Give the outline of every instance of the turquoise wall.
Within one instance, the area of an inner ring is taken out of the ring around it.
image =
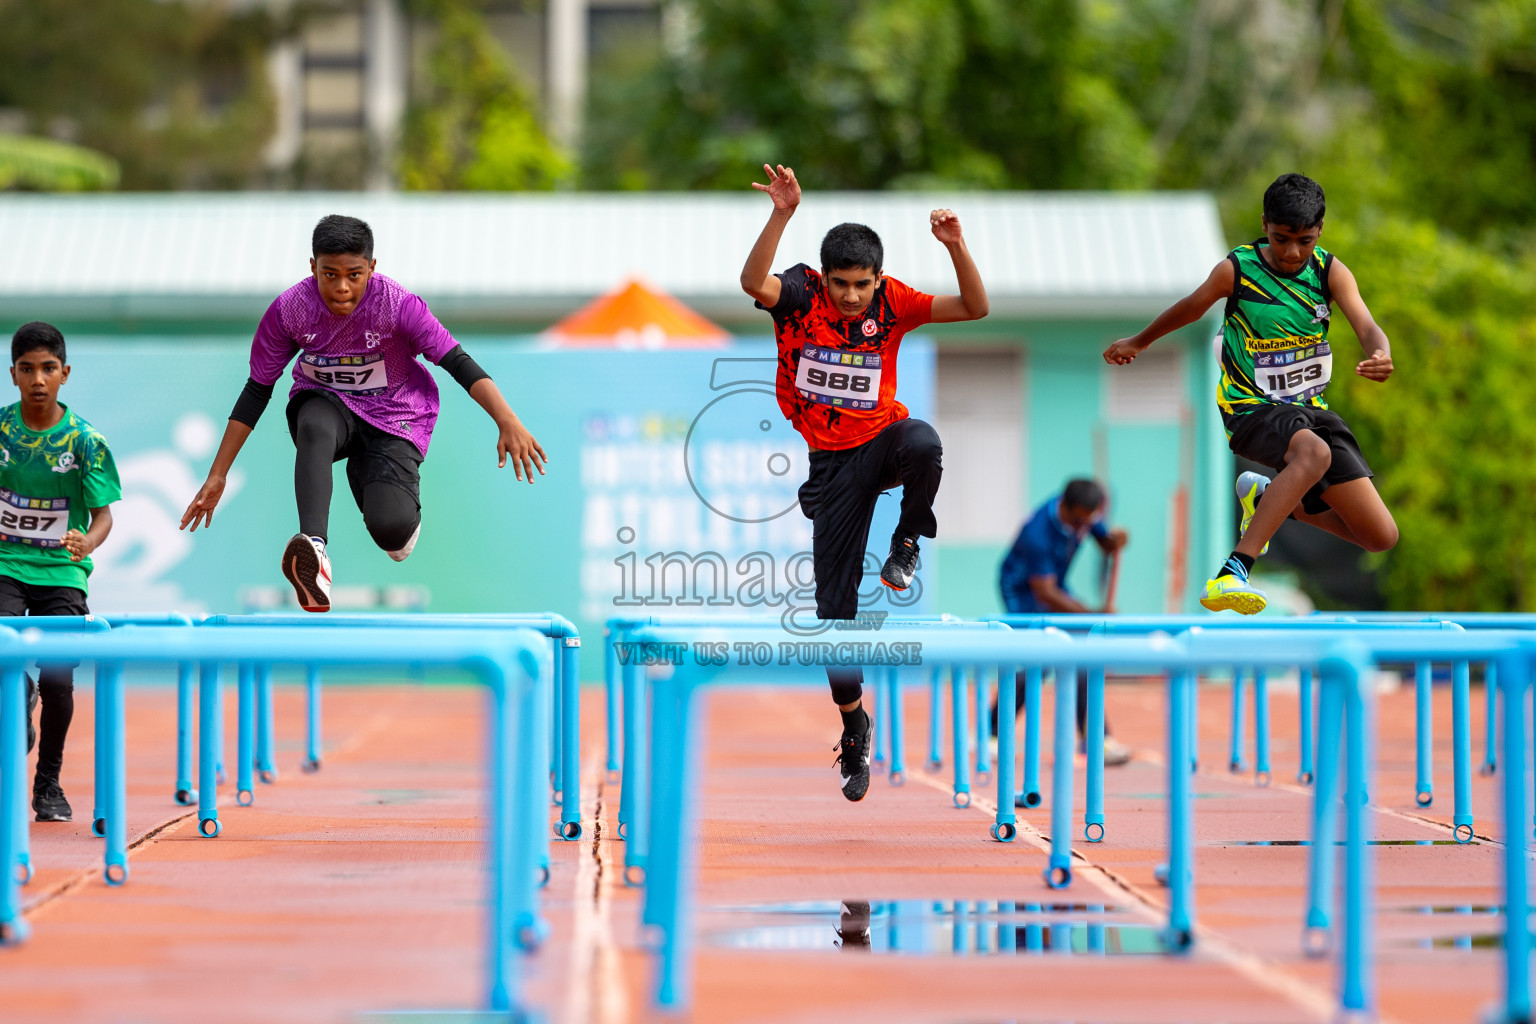
[[[1122,559],[1116,608],[1129,614],[1196,610],[1198,587],[1231,547],[1232,460],[1214,403],[1216,366],[1211,343],[1215,321],[1201,323],[1158,342],[1158,347],[1179,346],[1183,354],[1187,415],[1162,422],[1114,422],[1105,408],[1107,366],[1100,355],[1110,340],[1136,332],[1143,321],[1050,321],[1020,324],[1011,340],[987,339],[992,344],[1016,345],[1022,350],[1027,473],[1024,515],[1028,515],[1073,476],[1093,475],[1107,483],[1110,493],[1110,521],[1129,530],[1132,540]],[[1002,611],[996,574],[1009,542],[995,544],[943,543],[938,600],[942,609],[966,616]],[[1067,581],[1069,589],[1092,607],[1100,602],[1102,557],[1090,544],[1077,557]],[[1174,497],[1181,484],[1184,488],[1183,559],[1173,557],[1179,526]],[[1173,575],[1181,563],[1182,582]]]
[[[549,350],[527,340],[481,338],[470,347],[549,455],[548,473],[529,485],[496,466],[495,427],[459,386],[435,369],[443,407],[422,472],[423,528],[414,554],[397,564],[371,544],[340,468],[336,470],[329,539],[339,609],[349,588],[368,597],[421,594],[432,611],[556,610],[574,619],[586,637],[600,637],[603,622],[614,615],[776,613],[797,608],[800,622],[815,616],[810,574],[810,527],[794,501],[806,473],[804,444],[784,420],[772,392],[775,352],[767,338],[704,351]],[[72,374],[60,397],[106,433],[124,480],[124,500],[114,507],[115,531],[97,554],[90,599],[97,611],[237,611],[291,595],[279,572],[280,551],[296,529],[292,445],[283,416],[287,388],[283,386],[241,454],[210,529],[178,532],[178,518],[202,481],[247,372],[247,338],[70,338]],[[915,337],[902,345],[899,392],[914,416],[932,418],[934,346]],[[935,610],[932,589],[921,585],[900,596],[869,577],[863,608],[923,612]],[[868,547],[877,563],[885,557],[898,508],[899,490],[878,499]],[[586,677],[602,673],[598,646],[583,650]]]

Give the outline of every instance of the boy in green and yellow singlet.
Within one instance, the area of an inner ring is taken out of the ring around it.
[[[1354,368],[1357,375],[1383,383],[1394,371],[1389,341],[1372,317],[1347,266],[1318,245],[1326,204],[1321,186],[1301,174],[1283,174],[1266,190],[1263,202],[1263,238],[1233,250],[1198,289],[1163,312],[1138,335],[1114,342],[1103,354],[1108,363],[1124,366],[1160,337],[1199,320],[1215,302],[1225,300],[1218,403],[1233,452],[1278,471],[1272,480],[1254,472],[1239,475],[1236,486],[1243,513],[1239,544],[1206,587],[1200,603],[1208,609],[1254,614],[1265,608],[1266,596],[1247,581],[1255,559],[1267,551],[1269,540],[1287,517],[1314,525],[1370,551],[1385,551],[1399,539],[1396,524],[1371,481],[1372,473],[1347,425],[1322,400],[1333,370],[1327,333],[1334,303],[1348,319],[1368,356]]]
[[[59,389],[69,377],[64,337],[53,325],[33,321],[20,327],[13,336],[11,374],[22,400],[0,410],[0,615],[87,615],[87,578],[93,566],[89,556],[102,543],[113,525],[109,505],[122,497],[115,463],[102,434],[57,399]],[[73,712],[73,664],[40,664],[36,691],[29,683],[28,730],[31,749],[31,707],[40,690],[42,709],[33,802],[38,821],[70,821],[71,809],[59,784],[64,744]]]

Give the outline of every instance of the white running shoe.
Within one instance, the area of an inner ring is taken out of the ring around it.
[[[395,551],[387,552],[390,557],[397,562],[403,562],[412,553],[420,535],[421,525],[419,521],[416,528],[403,547]]]
[[[331,566],[323,541],[297,533],[287,544],[282,559],[282,570],[285,577],[293,585],[299,605],[303,610],[311,612],[328,612],[331,606],[330,594],[332,582]]]

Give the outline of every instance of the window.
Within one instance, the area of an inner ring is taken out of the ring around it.
[[[945,447],[944,472],[935,508],[943,542],[978,543],[1005,543],[1012,539],[1023,516],[1025,468],[1024,371],[1022,351],[1014,349],[955,351],[940,347],[936,361],[936,428]]]

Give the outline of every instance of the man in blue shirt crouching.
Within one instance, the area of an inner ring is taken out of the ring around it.
[[[1068,570],[1084,537],[1090,534],[1107,555],[1116,552],[1129,541],[1125,529],[1109,529],[1103,521],[1106,497],[1102,486],[1092,479],[1080,478],[1069,481],[1060,494],[1049,497],[1024,525],[1000,567],[1000,587],[1005,608],[1011,614],[1090,613],[1094,611],[1073,596],[1064,586]],[[1105,735],[1105,764],[1117,766],[1131,760],[1131,750],[1111,736]],[[1081,743],[1086,713],[1086,673],[1078,673],[1077,727]],[[1023,673],[1018,674],[1016,698],[1018,710],[1023,708],[1025,696]],[[994,702],[990,723],[994,737],[997,730],[997,708]],[[1104,607],[1104,614],[1114,613],[1113,607]]]

